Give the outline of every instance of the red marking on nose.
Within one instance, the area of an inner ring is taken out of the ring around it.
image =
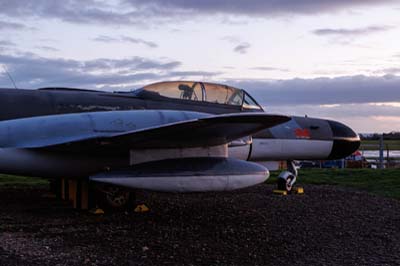
[[[304,138],[309,139],[311,136],[310,131],[308,129],[304,129],[298,128],[295,130],[295,134],[297,138]]]

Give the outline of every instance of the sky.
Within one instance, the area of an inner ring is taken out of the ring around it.
[[[7,73],[11,75],[18,88],[29,89],[54,86],[63,87],[74,87],[110,91],[135,89],[150,83],[168,80],[195,80],[221,83],[245,89],[263,106],[267,112],[333,119],[343,122],[360,133],[400,132],[400,0],[234,0],[68,0],[61,1],[47,0],[0,0],[0,87],[9,88],[14,86]]]

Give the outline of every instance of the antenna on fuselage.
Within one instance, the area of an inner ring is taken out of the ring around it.
[[[7,69],[5,65],[2,65],[3,68],[5,73],[6,73],[9,78],[13,84],[15,89],[18,89],[14,80],[11,75]]]

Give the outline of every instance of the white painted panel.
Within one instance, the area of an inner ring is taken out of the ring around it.
[[[269,170],[271,171],[275,171],[280,170],[280,161],[257,161],[257,163],[265,167]]]
[[[167,159],[186,158],[201,157],[228,157],[227,144],[223,145],[207,147],[186,148],[172,149],[152,149],[130,150],[130,165],[140,164],[146,162],[162,160]]]
[[[299,139],[253,139],[253,143],[250,161],[284,160],[305,160],[309,159],[320,160],[326,159],[329,155],[332,149],[333,143],[332,141],[317,140]]]
[[[250,152],[250,145],[244,145],[240,146],[228,147],[228,154],[229,158],[233,158],[243,160],[247,160]]]

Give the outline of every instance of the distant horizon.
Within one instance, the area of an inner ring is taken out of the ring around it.
[[[362,135],[372,135],[376,134],[383,135],[381,134],[385,135],[393,133],[397,133],[400,134],[400,131],[392,131],[392,132],[376,133],[377,132],[371,133],[362,133],[358,132],[357,134]]]

